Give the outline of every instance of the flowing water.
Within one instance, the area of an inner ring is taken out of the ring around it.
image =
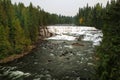
[[[0,66],[0,80],[91,80],[91,76],[92,78],[95,72],[94,67],[95,65],[94,54],[95,56],[94,51],[93,42],[89,41],[80,41],[76,40],[72,35],[72,40],[70,35],[68,38],[66,34],[65,38],[66,36],[68,40],[66,40],[63,38],[56,39],[56,40],[52,38],[45,40],[40,44],[39,44],[37,48],[32,51],[31,54],[29,54],[26,56],[20,59],[18,59],[12,62],[7,63]],[[61,36],[60,34],[59,36]]]

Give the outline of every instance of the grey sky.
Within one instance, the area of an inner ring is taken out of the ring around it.
[[[38,5],[43,9],[48,12],[53,13],[64,15],[69,16],[73,16],[77,14],[79,8],[81,8],[87,5],[87,2],[89,6],[93,6],[98,3],[102,3],[104,7],[106,5],[107,1],[111,1],[109,0],[11,0],[13,4],[14,3],[17,2],[15,3],[21,2],[25,4],[27,7],[31,1],[33,5],[36,6]]]

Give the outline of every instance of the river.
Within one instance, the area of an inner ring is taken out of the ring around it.
[[[81,36],[80,32],[75,33],[75,31],[74,30],[74,34],[69,33],[72,32],[69,30],[70,32],[65,33],[62,31],[63,33],[61,33],[49,38],[46,38],[42,43],[38,45],[39,46],[30,53],[32,54],[28,54],[28,55],[14,61],[6,64],[0,65],[0,80],[91,80],[95,73],[94,66],[95,68],[95,63],[94,54],[95,56],[94,50],[93,41],[89,40],[89,35],[86,39],[86,34],[82,40],[78,40],[79,37],[80,39],[80,34]],[[53,32],[55,33],[58,31],[56,30]],[[85,30],[89,32],[91,30]],[[79,33],[79,36],[77,33]],[[94,36],[96,35],[95,33]],[[51,29],[53,29],[52,27]],[[58,30],[60,30],[59,28]],[[66,30],[64,31],[66,32]],[[83,38],[83,35],[82,36]]]

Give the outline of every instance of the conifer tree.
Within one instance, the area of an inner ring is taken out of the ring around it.
[[[27,45],[28,44],[30,43],[26,43],[27,39],[25,38],[24,31],[21,26],[20,23],[19,19],[17,19],[13,21],[13,26],[15,30],[14,31],[14,48],[16,53],[18,53],[22,52]]]
[[[120,2],[119,0],[115,1],[117,2],[113,1],[112,2],[109,9],[108,10],[106,14],[105,23],[106,23],[102,30],[103,30],[103,34],[104,34],[103,40],[101,45],[97,50],[97,54],[98,52],[99,58],[100,58],[99,63],[97,67],[97,74],[96,79],[99,80],[120,80],[120,57],[119,59],[120,53],[120,34],[119,36],[120,32],[120,13],[119,15],[120,11]]]
[[[8,34],[6,33],[7,29],[5,29],[1,24],[0,27],[0,59],[5,57],[6,56],[10,55],[11,49],[12,49],[11,46],[10,42],[8,40]]]

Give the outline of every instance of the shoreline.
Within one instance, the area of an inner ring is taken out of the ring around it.
[[[35,45],[31,45],[30,47],[29,45],[29,50],[24,52],[20,54],[14,54],[7,57],[5,57],[5,58],[0,60],[0,64],[5,64],[9,62],[11,62],[15,60],[23,57],[27,55],[28,53],[29,55],[31,51],[37,47]]]
[[[38,45],[44,41],[45,40],[40,40],[42,39],[38,40],[34,45],[29,46],[29,50],[22,53],[21,54],[17,54],[11,55],[7,57],[5,57],[5,58],[0,60],[0,64],[5,64],[9,62],[11,62],[17,59],[19,59],[29,54],[35,49],[36,49]]]

